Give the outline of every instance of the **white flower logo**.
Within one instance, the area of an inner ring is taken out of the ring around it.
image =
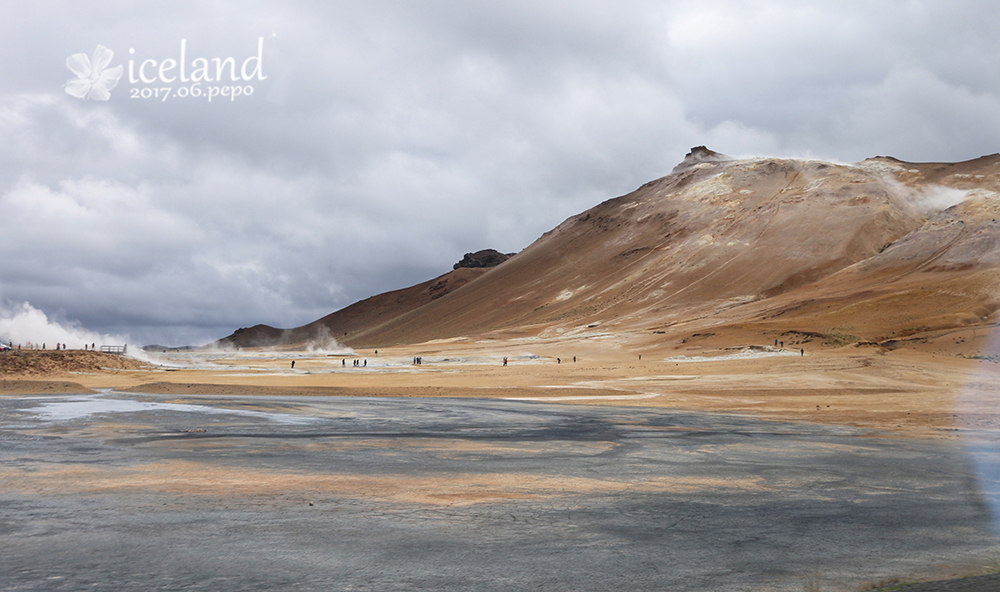
[[[78,78],[69,80],[65,85],[65,91],[72,96],[82,99],[90,99],[106,101],[110,98],[110,90],[115,87],[123,73],[123,68],[121,64],[114,68],[106,69],[113,57],[113,51],[99,44],[94,52],[92,60],[82,53],[75,54],[67,58],[67,66]]]

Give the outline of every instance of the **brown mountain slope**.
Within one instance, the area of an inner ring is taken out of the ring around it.
[[[281,329],[263,325],[239,329],[229,336],[213,344],[220,347],[265,347],[308,344],[321,348],[337,342],[346,344],[352,333],[364,329],[371,330],[400,315],[416,309],[457,289],[486,272],[487,268],[460,267],[437,278],[410,287],[384,293],[365,299],[301,327],[290,329]]]
[[[417,342],[437,338],[515,329],[548,335],[599,322],[615,331],[635,330],[708,315],[720,309],[775,296],[831,274],[871,256],[921,225],[923,219],[899,185],[860,168],[782,159],[726,160],[698,160],[696,150],[671,174],[565,221],[512,259],[456,293],[358,336],[364,344]]]
[[[463,336],[555,338],[617,335],[641,343],[678,343],[711,327],[751,335],[820,331],[843,333],[859,339],[888,339],[927,330],[991,322],[997,309],[1000,230],[997,225],[1000,182],[1000,154],[961,163],[908,163],[882,156],[853,165],[771,158],[735,160],[701,147],[695,148],[671,174],[566,220],[513,258],[434,300],[424,292],[433,281],[400,292],[425,294],[397,301],[385,294],[349,307],[308,326],[282,333],[282,339],[306,340],[321,325],[353,347],[375,347]]]
[[[861,340],[882,341],[970,326],[990,325],[995,322],[1000,304],[1000,194],[977,188],[961,203],[933,215],[919,228],[878,254],[804,288],[771,300],[754,309],[742,310],[741,317],[760,319],[753,323],[755,331],[795,326],[844,333]]]

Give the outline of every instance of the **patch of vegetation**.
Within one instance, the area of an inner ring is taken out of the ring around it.
[[[824,345],[840,346],[859,341],[858,336],[852,334],[831,332],[823,335],[824,339]]]
[[[1000,558],[995,558],[989,563],[983,566],[984,575],[991,574],[996,574],[1000,573]]]
[[[994,363],[1000,363],[1000,355],[983,355],[979,353],[967,356],[963,354],[959,353],[958,356],[963,358],[984,361],[988,361]],[[997,560],[998,567],[998,571],[989,573],[1000,573],[1000,560]]]
[[[902,337],[907,337],[913,335],[927,332],[932,330],[927,326],[922,325],[903,329],[898,336]]]

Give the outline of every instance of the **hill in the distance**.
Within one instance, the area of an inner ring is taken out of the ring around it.
[[[733,159],[698,146],[670,174],[564,221],[518,254],[492,267],[462,267],[422,284],[366,299],[303,327],[285,330],[263,326],[241,329],[217,344],[236,347],[300,344],[328,336],[352,347],[378,347],[450,338],[509,339],[622,338],[638,344],[674,344],[719,333],[757,335],[826,335],[833,340],[886,342],[994,323],[1000,304],[1000,154],[960,163],[909,163],[881,156],[852,165],[778,158]]]
[[[342,309],[304,326],[292,329],[280,329],[261,324],[248,328],[242,328],[215,344],[222,347],[268,347],[286,345],[313,344],[326,347],[331,341],[345,344],[352,333],[359,333],[389,321],[402,314],[417,309],[461,287],[484,273],[490,267],[498,265],[513,256],[489,249],[468,253],[453,267],[453,271],[423,283],[373,296]]]

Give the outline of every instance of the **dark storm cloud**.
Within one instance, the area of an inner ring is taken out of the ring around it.
[[[186,2],[151,9],[143,3],[39,2],[2,8],[4,55],[17,57],[0,80],[0,239],[8,245],[0,264],[0,300],[11,310],[21,302],[101,332],[130,333],[137,342],[201,343],[258,322],[282,326],[300,325],[371,294],[412,284],[445,272],[466,252],[489,247],[515,252],[572,214],[668,172],[692,145],[703,144],[729,154],[807,155],[850,162],[881,153],[911,160],[960,160],[995,151],[998,130],[998,27],[986,4],[943,2],[432,2],[236,3]],[[82,101],[63,92],[67,56],[105,45],[116,53],[111,65],[146,59],[177,59],[184,38],[189,59],[252,56],[263,36],[263,80],[254,80],[254,95],[229,102],[131,99],[127,70],[108,102]]]

